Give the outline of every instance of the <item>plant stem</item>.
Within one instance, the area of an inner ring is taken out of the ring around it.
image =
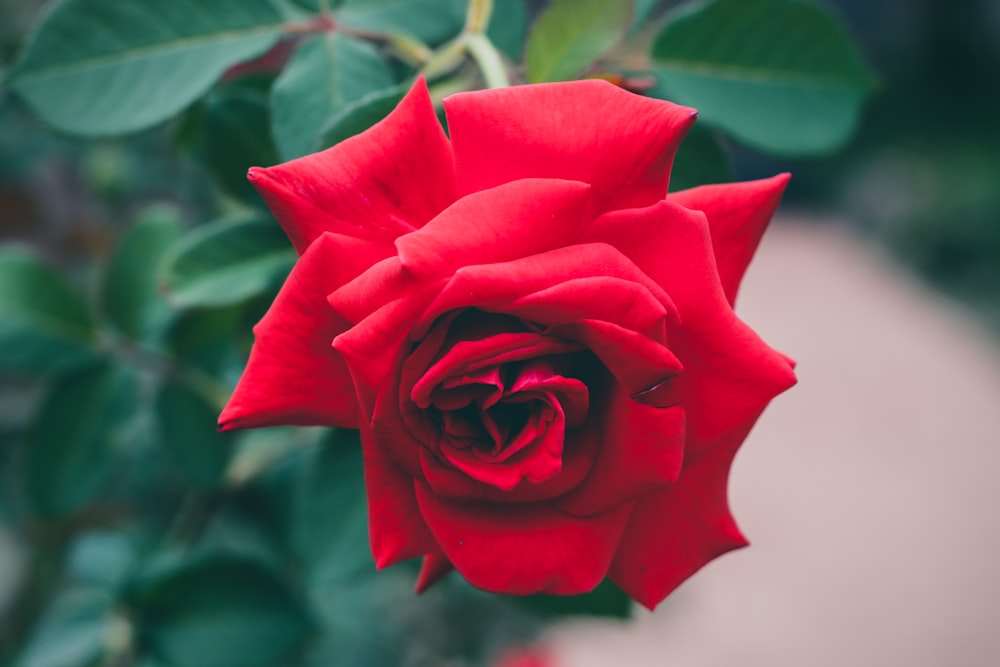
[[[487,86],[491,88],[498,88],[510,86],[510,81],[501,56],[491,41],[483,33],[474,33],[469,35],[466,44],[466,49],[475,61],[482,73]]]
[[[487,30],[492,15],[494,4],[494,0],[470,0],[467,8],[467,12],[465,28],[466,31],[473,34],[482,34]]]

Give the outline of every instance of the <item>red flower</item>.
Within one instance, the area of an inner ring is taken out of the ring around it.
[[[576,594],[591,590],[607,576],[647,607],[653,607],[693,572],[718,555],[745,544],[726,503],[727,474],[734,454],[768,401],[795,382],[790,364],[734,315],[731,305],[739,283],[788,178],[703,187],[665,197],[673,155],[696,113],[690,109],[634,95],[598,80],[461,93],[446,100],[450,141],[441,130],[423,81],[419,81],[395,111],[377,126],[324,152],[248,173],[302,256],[268,313],[258,325],[248,366],[219,422],[224,429],[279,425],[328,425],[361,429],[365,463],[371,546],[378,568],[423,555],[420,590],[454,567],[476,587],[505,594]]]

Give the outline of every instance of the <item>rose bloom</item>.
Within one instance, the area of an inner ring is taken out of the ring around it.
[[[768,346],[732,312],[736,290],[788,177],[666,193],[673,155],[696,115],[692,109],[642,97],[596,80],[461,93],[444,100],[450,137],[441,129],[422,79],[380,124],[325,151],[268,168],[252,168],[248,174],[301,255],[270,310],[258,325],[248,365],[219,421],[222,429],[285,425],[321,425],[361,429],[368,499],[370,544],[379,569],[421,555],[424,561],[417,587],[421,591],[453,568],[480,589],[504,594],[581,594],[608,578],[650,609],[706,562],[746,543],[727,508],[727,476],[735,453],[768,401],[795,382],[791,362]]]

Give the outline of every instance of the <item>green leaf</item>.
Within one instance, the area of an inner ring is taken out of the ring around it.
[[[631,21],[633,3],[629,0],[554,0],[539,17],[530,31],[526,47],[525,62],[527,78],[530,83],[572,80],[576,78],[619,41],[628,29]]]
[[[823,153],[835,149],[848,139],[855,128],[862,104],[873,87],[873,79],[842,25],[822,7],[794,0],[716,0],[676,12],[656,40],[652,51],[658,84],[656,95],[697,108],[703,121],[715,124],[745,143],[762,150],[785,154]]]
[[[492,16],[487,31],[487,36],[495,46],[514,62],[519,62],[522,57],[527,32],[528,12],[524,0],[503,0],[495,2]]]
[[[369,30],[384,33],[405,33],[428,43],[437,44],[457,34],[464,24],[466,0],[344,0],[336,12],[337,20],[353,28]]]
[[[278,225],[273,221],[254,216],[241,216],[220,220],[201,227],[184,237],[169,250],[160,266],[159,282],[167,291],[169,301],[181,307],[200,306],[215,306],[238,303],[272,288],[284,278],[296,260],[296,254]]]
[[[537,595],[520,598],[511,598],[514,602],[541,616],[550,617],[586,615],[626,619],[631,616],[632,602],[629,596],[607,578],[590,593],[576,596],[563,596]]]
[[[733,180],[727,153],[714,132],[699,122],[689,131],[678,151],[671,170],[669,190],[672,192],[707,184],[728,182]]]
[[[119,0],[65,0],[54,3],[34,30],[7,83],[47,121],[60,130],[83,135],[118,135],[146,128],[172,117],[207,91],[228,67],[266,51],[280,36],[283,18],[272,0],[145,0],[136,3]]]
[[[315,574],[325,580],[350,578],[364,571],[375,571],[367,534],[367,519],[361,447],[357,431],[338,428],[318,447],[309,452],[309,457],[300,468],[300,476],[295,486],[292,508],[292,531],[291,540],[296,552],[305,563],[310,564]]]
[[[156,406],[161,439],[177,465],[192,482],[203,487],[210,487],[218,482],[230,459],[233,451],[233,433],[221,433],[217,431],[219,409],[190,388],[175,380],[170,380],[161,385]]]
[[[74,541],[70,550],[66,569],[74,581],[110,592],[117,591],[126,580],[133,566],[136,557],[135,546],[127,535],[123,533],[101,530],[83,534]]]
[[[46,612],[27,645],[14,663],[14,667],[86,667],[99,664],[100,659],[106,655],[110,638],[111,612],[111,601],[105,593],[82,589],[68,592],[59,597]]]
[[[319,147],[326,148],[366,130],[389,114],[398,104],[409,89],[409,85],[405,83],[372,93],[346,106],[337,114],[330,118],[323,129]]]
[[[262,199],[246,178],[247,169],[252,166],[270,166],[280,161],[271,138],[270,89],[270,77],[248,76],[219,87],[207,96],[202,104],[196,106],[186,118],[182,128],[181,143],[189,148],[197,160],[209,170],[224,190],[241,201],[261,208],[265,207]]]
[[[47,517],[62,516],[80,508],[97,495],[113,464],[115,451],[131,416],[136,392],[135,377],[127,370],[108,364],[99,364],[60,378],[53,386],[41,405],[30,429],[26,453],[27,488],[32,504],[39,513]]]
[[[371,93],[393,85],[395,81],[386,63],[375,48],[365,42],[335,33],[329,33],[309,39],[302,44],[287,67],[275,82],[272,94],[272,131],[282,159],[289,160],[316,150],[323,127],[328,119],[343,110],[345,106]]]
[[[157,291],[155,269],[166,249],[183,235],[183,225],[179,211],[172,206],[160,205],[148,208],[123,237],[104,274],[101,289],[101,301],[105,314],[118,331],[134,340],[144,340],[165,324],[170,314],[170,309]]]
[[[641,30],[645,25],[647,21],[655,10],[662,4],[659,0],[634,0],[635,9],[630,29],[633,32]]]
[[[0,367],[24,372],[57,372],[76,367],[96,357],[95,346],[96,342],[92,319],[87,303],[64,282],[61,277],[29,254],[15,249],[0,249]]]
[[[175,667],[267,667],[282,663],[300,648],[314,630],[310,616],[299,597],[273,569],[254,559],[233,555],[215,555],[187,561],[153,574],[141,584],[136,593],[134,603],[139,613],[138,636],[140,649]]]

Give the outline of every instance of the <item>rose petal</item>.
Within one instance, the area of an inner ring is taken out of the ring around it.
[[[714,253],[722,285],[728,300],[733,305],[741,281],[767,226],[777,209],[790,176],[786,173],[768,179],[727,184],[701,186],[669,195],[668,200],[694,210],[702,211],[708,219]]]
[[[370,545],[377,569],[382,569],[404,560],[438,551],[434,537],[430,534],[416,503],[412,475],[401,468],[391,459],[387,458],[380,444],[369,430],[363,426],[361,432],[364,458],[365,485],[367,490]]]
[[[655,324],[665,317],[673,321],[674,304],[666,292],[616,249],[604,243],[588,243],[541,253],[509,262],[469,266],[457,270],[420,318],[413,335],[420,338],[441,314],[457,309],[474,308],[498,313],[530,315],[539,324],[556,324],[584,317],[609,320],[638,331],[663,330]],[[603,293],[597,298],[597,292],[602,288],[626,290],[632,304],[622,304]],[[643,289],[623,286],[621,281],[633,283]],[[571,287],[565,284],[578,279],[586,280]],[[537,295],[548,290],[548,299]],[[587,297],[573,295],[577,289]]]
[[[420,594],[426,591],[445,576],[451,572],[454,568],[450,561],[442,554],[438,552],[425,555],[422,561],[421,567],[415,587],[415,593]]]
[[[684,373],[678,378],[675,390],[686,410],[689,437],[687,445],[690,455],[695,455],[720,436],[753,422],[772,398],[794,384],[795,377],[784,357],[765,344],[747,325],[737,318],[723,292],[716,268],[708,225],[703,213],[687,209],[671,202],[661,202],[648,208],[613,212],[596,219],[583,236],[588,240],[613,244],[668,292],[678,308],[683,325],[670,333],[670,347],[684,366]]]
[[[454,169],[451,148],[435,115],[424,80],[419,78],[395,110],[373,127],[326,150],[268,168],[251,167],[248,176],[279,220],[297,250],[301,253],[323,232],[330,231],[388,244],[401,235],[420,228],[455,200]]]
[[[471,263],[488,264],[510,260],[563,246],[570,242],[591,218],[591,188],[589,184],[568,180],[542,179],[523,179],[471,194],[459,200],[419,230],[397,238],[395,243],[401,263],[407,272],[419,277],[433,278],[451,275],[459,268]]]
[[[506,491],[478,481],[440,460],[426,448],[421,448],[420,457],[423,476],[435,495],[463,501],[490,501],[504,503],[533,503],[557,497],[577,486],[589,471],[595,458],[599,443],[598,431],[594,425],[586,425],[565,432],[561,468],[557,474],[538,484],[523,480],[514,488]]]
[[[718,442],[694,463],[686,464],[676,484],[667,489],[650,494],[638,501],[610,570],[610,578],[633,598],[651,610],[681,583],[714,558],[747,544],[730,513],[727,494],[728,475],[735,452],[749,431],[748,425]]]
[[[415,487],[420,510],[445,555],[471,584],[486,591],[516,595],[542,593],[566,595],[580,594],[593,590],[605,576],[631,511],[631,505],[625,505],[605,514],[583,518],[568,516],[542,503],[527,504],[457,503],[435,496],[424,483],[417,481]]]
[[[559,178],[593,183],[597,211],[648,205],[665,197],[673,155],[696,116],[695,110],[635,95],[603,81],[590,80],[535,86],[524,86],[456,94],[444,100],[455,158],[460,196],[524,178]]]
[[[545,333],[581,343],[593,353],[630,395],[639,394],[652,387],[681,374],[682,367],[676,356],[663,344],[640,334],[612,323],[595,320],[584,320],[555,326],[548,328]]]
[[[603,386],[611,388],[595,399],[593,410],[602,415],[600,426],[601,445],[588,477],[576,488],[556,501],[556,506],[572,515],[586,516],[605,511],[655,490],[669,487],[678,478],[684,458],[685,432],[685,417],[682,407],[661,408],[636,402],[609,377]]]
[[[388,247],[349,237],[328,233],[321,236],[298,261],[269,311],[254,329],[256,339],[246,368],[219,420],[221,430],[279,425],[325,425],[357,428],[358,424],[357,403],[350,374],[340,354],[331,347],[334,338],[350,326],[326,305],[329,293],[384,256]]]

